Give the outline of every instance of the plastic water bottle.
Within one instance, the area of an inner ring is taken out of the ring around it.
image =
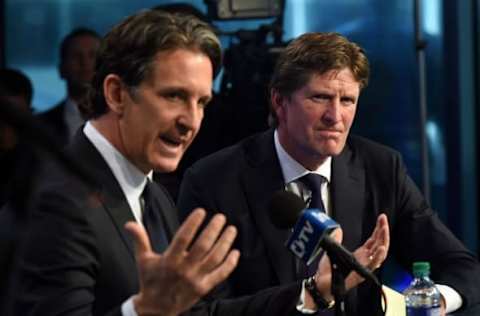
[[[440,316],[441,308],[441,295],[434,283],[429,277],[430,271],[430,264],[427,262],[415,262],[413,265],[413,271],[414,279],[409,286],[404,292],[407,312],[407,316]]]

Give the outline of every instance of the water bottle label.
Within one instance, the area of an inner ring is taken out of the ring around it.
[[[411,307],[407,307],[407,315],[410,316],[439,316],[441,315],[441,311],[440,307],[417,307],[415,308]]]

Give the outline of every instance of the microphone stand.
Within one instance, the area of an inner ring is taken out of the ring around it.
[[[342,260],[338,257],[336,252],[325,249],[328,257],[329,257],[331,264],[332,277],[331,282],[331,290],[334,297],[335,303],[335,316],[346,316],[345,303],[346,293],[345,280],[350,270],[345,268],[341,264]]]
[[[376,276],[372,273],[362,268],[352,255],[346,255],[347,252],[338,251],[338,244],[336,248],[333,241],[327,238],[324,238],[321,243],[322,247],[325,251],[330,260],[331,264],[332,277],[331,284],[331,290],[335,300],[335,316],[346,316],[345,305],[346,292],[345,279],[352,270],[356,272],[367,280],[370,280],[380,288],[382,287]]]

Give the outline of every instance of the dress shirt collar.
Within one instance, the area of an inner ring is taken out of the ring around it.
[[[332,160],[330,156],[315,170],[311,171],[307,169],[298,162],[288,154],[280,143],[278,136],[278,132],[279,131],[275,130],[274,135],[274,143],[276,152],[279,159],[280,165],[284,179],[286,185],[287,184],[296,180],[306,174],[311,173],[316,173],[321,175],[327,179],[327,183],[330,183],[331,175],[331,164]]]
[[[141,209],[140,198],[147,181],[147,176],[150,180],[152,177],[152,171],[146,175],[135,166],[112,145],[91,123],[90,121],[87,121],[83,130],[83,131],[86,136],[100,153],[112,171],[122,190],[132,210],[137,221],[141,223]]]

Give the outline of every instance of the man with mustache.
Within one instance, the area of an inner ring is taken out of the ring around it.
[[[180,226],[173,202],[164,189],[151,181],[152,171],[172,172],[200,128],[204,110],[212,96],[212,82],[221,65],[221,49],[219,40],[208,25],[191,16],[148,10],[130,16],[117,25],[102,39],[88,103],[83,104],[82,109],[88,120],[77,132],[66,153],[76,159],[88,173],[91,183],[82,182],[69,171],[55,163],[45,168],[47,174],[41,177],[33,199],[30,221],[19,259],[18,276],[12,283],[13,315],[210,315],[290,315],[297,312],[296,305],[301,300],[308,309],[316,306],[309,294],[302,294],[301,282],[294,282],[235,300],[220,300],[206,304],[197,302],[234,270],[240,256],[239,251],[231,248],[236,235],[236,228],[226,224],[225,215],[217,214],[200,230],[206,211],[197,208]],[[364,260],[370,255],[375,257],[370,263],[373,267],[386,256],[386,247],[382,247],[387,231],[385,225],[379,225],[368,247],[363,247],[357,258]],[[348,286],[354,286],[360,280],[353,273]],[[328,265],[323,260],[322,275],[329,274]],[[328,281],[318,278],[317,283],[328,288]]]
[[[199,205],[211,212],[224,211],[229,222],[237,227],[239,233],[234,246],[242,252],[238,267],[223,286],[223,295],[234,297],[252,293],[269,286],[282,284],[307,277],[294,257],[283,246],[290,232],[276,228],[269,220],[267,210],[270,198],[277,190],[289,190],[304,198],[307,203],[316,194],[320,194],[325,211],[340,224],[343,230],[343,245],[352,251],[368,241],[375,227],[389,226],[391,246],[389,254],[409,270],[413,261],[431,261],[433,279],[439,284],[443,299],[444,313],[466,308],[480,302],[480,264],[440,221],[408,175],[399,153],[389,148],[349,133],[354,119],[361,90],[368,84],[369,66],[367,58],[359,46],[336,33],[307,33],[292,41],[280,56],[273,74],[270,87],[273,129],[253,136],[197,162],[185,174],[179,196],[178,207],[184,216]],[[364,282],[347,292],[347,315],[378,315],[380,311],[380,299],[371,282]],[[306,182],[304,176],[312,174],[322,183],[315,187]],[[326,301],[331,300],[330,289],[316,288]],[[314,278],[327,278],[317,271]]]

